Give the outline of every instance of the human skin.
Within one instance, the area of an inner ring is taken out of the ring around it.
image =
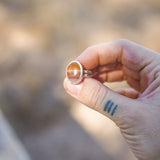
[[[120,128],[121,132],[128,144],[130,148],[135,155],[139,160],[160,160],[160,54],[157,53],[127,40],[118,40],[112,42],[100,44],[95,46],[90,47],[83,52],[76,60],[79,61],[86,70],[92,70],[95,76],[88,78],[84,78],[83,82],[77,85],[72,85],[66,78],[64,81],[64,87],[69,94],[76,99],[82,103],[106,116],[112,120]],[[125,89],[120,92],[116,92],[110,89],[102,83],[107,82],[120,81],[124,80],[124,78],[131,87],[131,90],[125,90]]]

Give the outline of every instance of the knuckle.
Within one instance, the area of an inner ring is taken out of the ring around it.
[[[120,39],[116,41],[118,43],[124,45],[122,44],[126,44],[130,42],[128,39]]]
[[[90,95],[89,100],[93,107],[95,108],[98,104],[100,95],[101,87],[100,85],[97,85],[96,88],[93,88]]]
[[[85,104],[94,109],[97,110],[97,106],[98,107],[102,105],[104,100],[106,96],[106,90],[104,89],[102,84],[100,83],[95,84],[97,85],[92,85],[92,88],[88,86],[91,86],[87,84],[89,83],[85,83],[82,88],[80,95]]]
[[[140,76],[143,81],[147,84],[152,81],[154,80],[154,76],[152,75],[153,73],[154,68],[153,70],[154,65],[153,67],[151,63],[149,64],[143,68],[140,72]]]

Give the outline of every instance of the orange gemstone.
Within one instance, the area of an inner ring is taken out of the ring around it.
[[[67,71],[66,75],[68,79],[71,83],[76,84],[80,82],[82,78],[82,67],[80,63],[76,61],[72,61],[67,67],[67,69],[66,73]]]

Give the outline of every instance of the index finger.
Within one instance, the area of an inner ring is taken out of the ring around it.
[[[110,43],[105,43],[93,46],[86,49],[76,60],[78,60],[84,67],[84,68],[89,70],[92,69],[96,68],[96,67],[112,63],[117,63],[119,61],[121,54],[122,51],[121,46],[115,46],[114,42],[108,42]]]
[[[155,58],[154,56],[156,53],[152,51],[134,43],[127,40],[118,40],[113,42],[105,43],[101,44],[90,47],[83,52],[77,59],[84,67],[86,69],[91,70],[102,65],[118,63],[120,63],[126,67],[132,70],[137,71],[141,70],[143,68],[148,64]]]

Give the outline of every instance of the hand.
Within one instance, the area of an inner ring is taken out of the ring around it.
[[[126,140],[129,146],[135,155],[139,160],[156,160],[160,159],[160,55],[154,52],[136,44],[126,40],[120,40],[112,42],[102,44],[90,47],[83,52],[76,60],[80,62],[85,69],[94,71],[94,77],[90,78],[85,78],[83,82],[78,85],[72,85],[65,79],[64,83],[64,87],[69,94],[79,101],[91,108],[105,115],[115,122],[120,129],[122,134]],[[131,91],[122,90],[121,94],[114,91],[110,89],[101,82],[111,81],[120,81],[125,79],[130,86],[135,90]]]

